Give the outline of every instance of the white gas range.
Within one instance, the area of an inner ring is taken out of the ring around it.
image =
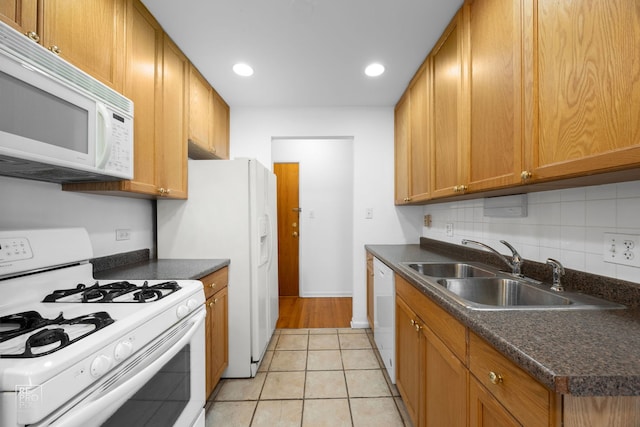
[[[88,262],[93,253],[86,230],[80,228],[0,231],[0,426],[144,426],[204,426],[205,385],[204,380],[204,295],[201,282],[192,280],[100,281],[93,280],[92,265]]]

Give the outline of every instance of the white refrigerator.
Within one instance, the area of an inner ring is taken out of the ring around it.
[[[255,159],[232,160],[188,160],[188,200],[158,200],[157,205],[157,232],[158,258],[207,259],[230,258],[228,295],[229,311],[229,366],[223,374],[224,378],[246,378],[255,376],[257,369],[275,329],[278,316],[278,285],[276,193],[276,176]]]

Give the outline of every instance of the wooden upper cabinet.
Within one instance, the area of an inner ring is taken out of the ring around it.
[[[189,61],[165,33],[164,34],[163,43],[161,106],[160,135],[161,145],[156,157],[157,164],[156,173],[156,181],[159,188],[160,196],[175,198],[187,198],[187,173],[188,107]]]
[[[229,107],[193,65],[191,65],[189,90],[189,103],[190,107],[189,116],[189,157],[197,159],[228,159],[229,153]]]
[[[469,124],[466,128],[470,133],[467,138],[469,142],[469,160],[468,183],[469,191],[498,188],[520,183],[522,168],[523,135],[522,98],[523,87],[522,74],[522,7],[520,1],[506,0],[471,0],[466,4],[465,17],[469,47],[467,56],[469,63],[468,68],[469,84],[465,98],[469,105]]]
[[[32,38],[38,38],[37,17],[38,10],[37,6],[38,0],[0,0],[0,20],[26,35],[30,34]]]
[[[466,134],[464,130],[462,92],[463,75],[462,45],[463,41],[462,14],[460,10],[453,19],[430,54],[432,63],[432,100],[431,123],[432,159],[431,166],[431,196],[435,198],[457,194],[461,191],[461,186],[466,185],[467,179],[466,143],[463,139]]]
[[[211,139],[214,153],[217,158],[222,159],[229,159],[230,127],[230,108],[221,96],[216,91],[212,89],[212,119],[210,123],[211,129]]]
[[[47,0],[41,2],[42,8],[39,14],[42,24],[39,30],[41,45],[53,51],[57,51],[60,56],[102,82],[120,92],[123,88],[125,61],[125,33],[126,5],[125,0],[100,0],[82,1],[60,0]]]
[[[640,47],[640,10],[637,0],[611,0],[604,2],[596,2],[565,0],[537,0],[533,5],[538,7],[533,14],[537,19],[537,39],[532,41],[537,55],[534,59],[538,72],[534,77],[539,103],[537,107],[538,139],[533,141],[529,150],[529,166],[535,180],[547,180],[640,166],[640,66],[637,58]]]
[[[429,100],[428,97],[428,79],[429,75],[427,63],[425,62],[414,78],[409,88],[411,101],[410,110],[410,161],[411,165],[410,182],[410,197],[412,202],[427,200],[430,196],[430,164],[431,158],[429,133],[428,133],[430,121],[428,115]]]
[[[411,171],[409,154],[410,150],[410,92],[406,92],[396,105],[394,116],[395,172],[395,205],[404,204],[410,202],[410,179]]]

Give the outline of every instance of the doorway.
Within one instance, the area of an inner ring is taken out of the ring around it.
[[[300,211],[299,196],[299,163],[274,163],[274,173],[277,177],[278,247],[278,270],[279,276],[278,283],[280,296],[299,296],[299,235],[300,231],[299,220]]]

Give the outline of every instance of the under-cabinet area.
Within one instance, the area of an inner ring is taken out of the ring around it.
[[[417,204],[475,193],[482,195],[512,194],[554,188],[571,187],[637,179],[640,156],[639,132],[640,68],[632,66],[640,37],[640,15],[633,0],[615,0],[594,6],[587,1],[516,0],[467,0],[462,6],[416,73],[395,107],[395,204]]]
[[[477,277],[480,283],[506,274],[490,264],[482,264],[468,257],[463,250],[447,253],[444,242],[441,247],[410,245],[367,245],[367,255],[375,262],[383,262],[395,273],[396,384],[414,426],[579,426],[590,425],[635,426],[640,418],[640,363],[628,354],[640,343],[639,315],[637,306],[607,305],[611,301],[603,301],[600,309],[574,307],[567,309],[537,307],[524,310],[510,308],[499,310],[466,306],[442,289],[443,279],[431,280],[424,275]],[[457,269],[444,270],[454,264]],[[575,295],[567,289],[566,296]],[[462,272],[460,266],[468,266]]]

